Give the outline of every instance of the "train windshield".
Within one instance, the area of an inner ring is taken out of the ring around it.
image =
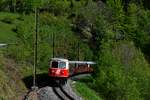
[[[52,62],[52,67],[54,68],[58,68],[58,62]]]
[[[65,68],[66,66],[66,62],[59,62],[53,61],[52,64],[52,68]]]
[[[59,68],[65,68],[66,66],[66,62],[59,62]]]

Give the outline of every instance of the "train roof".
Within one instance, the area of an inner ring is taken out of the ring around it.
[[[69,62],[71,64],[97,64],[95,62],[89,61],[69,61],[68,59],[60,58],[51,58],[52,61],[60,61]]]
[[[61,61],[68,62],[68,59],[60,58],[51,58],[51,60],[56,61]]]
[[[89,61],[69,61],[70,64],[97,64],[95,62]]]

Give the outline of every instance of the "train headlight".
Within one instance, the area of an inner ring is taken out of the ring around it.
[[[54,69],[53,71],[52,69],[51,73],[55,73]]]

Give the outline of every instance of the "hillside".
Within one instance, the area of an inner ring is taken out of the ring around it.
[[[26,67],[28,66],[16,64],[13,60],[9,59],[6,58],[1,55],[0,60],[0,77],[1,75],[0,80],[0,99],[3,100],[13,99],[17,100],[21,98],[22,98],[23,94],[24,96],[27,91],[28,91],[22,80],[26,75],[30,75],[31,74],[31,70],[28,68]],[[23,67],[20,67],[21,66]],[[29,72],[26,72],[27,71]]]
[[[17,14],[2,12],[0,12],[0,28],[1,26],[0,30],[0,34],[1,32],[0,37],[0,42],[11,42],[9,41],[15,42],[16,38],[15,35],[16,35],[14,31],[13,33],[13,29],[15,28],[13,21],[12,23],[11,20],[15,20],[18,16]]]
[[[94,67],[94,72],[91,77],[79,80],[73,84],[74,91],[84,99],[87,100],[92,100],[91,96],[96,100],[142,100],[149,100],[150,96],[150,52],[149,54],[150,46],[150,12],[148,8],[149,2],[146,0],[129,0],[130,2],[123,0],[64,0],[60,1],[54,0],[41,0],[37,1],[19,0],[15,0],[12,2],[8,0],[0,1],[0,43],[5,43],[9,44],[8,46],[0,49],[0,100],[6,100],[14,98],[19,99],[26,94],[29,88],[27,85],[32,85],[32,68],[34,61],[33,50],[35,31],[35,7],[37,8],[38,14],[38,56],[37,60],[38,64],[37,69],[37,75],[46,75],[49,66],[48,63],[53,56],[57,57],[66,58],[70,60],[84,60],[86,61],[91,60],[97,63]],[[43,79],[47,79],[45,76]],[[30,79],[23,80],[27,78]]]
[[[1,21],[0,21],[2,26],[0,32],[2,33],[0,37],[1,39],[1,43],[6,43],[11,44],[7,47],[1,48],[0,51],[1,51],[0,74],[2,76],[0,79],[1,81],[0,98],[5,100],[10,99],[15,99],[17,100],[24,97],[28,90],[23,80],[25,77],[33,75],[32,74],[32,65],[31,67],[32,61],[30,60],[30,62],[25,62],[26,60],[34,58],[33,57],[32,52],[32,47],[29,45],[32,45],[32,34],[33,29],[30,28],[34,26],[32,23],[34,23],[34,15],[26,15],[26,16],[18,14],[5,12],[1,12]],[[42,38],[45,39],[45,43],[40,44],[41,47],[38,49],[43,50],[43,52],[41,51],[38,53],[39,55],[44,56],[45,61],[46,62],[42,62],[41,60],[41,65],[47,66],[48,61],[52,55],[52,42],[50,43],[48,42],[52,40],[52,32],[50,35],[51,37],[48,37],[48,39],[45,37]],[[64,34],[63,33],[63,28],[60,35],[60,33],[55,34],[55,38],[60,37],[63,35],[67,35],[67,34],[71,33],[71,34],[66,37],[66,39],[74,37],[75,35],[68,31],[70,30],[66,28],[64,29],[68,30],[66,34]],[[49,67],[39,67],[39,73],[46,72],[47,74],[47,68]],[[44,30],[50,31],[56,28],[58,27],[53,27],[54,28],[49,29],[45,26],[44,26],[39,29],[46,31]],[[65,40],[64,38],[64,40],[56,41],[56,46],[58,43],[58,47],[57,45],[56,50],[59,48],[63,48],[64,48],[62,44],[61,47],[59,47],[59,43]],[[59,21],[57,23],[57,19],[56,19],[52,16],[55,20],[52,20],[57,24],[60,24]],[[77,39],[79,38],[74,38],[74,40],[72,38],[71,42]],[[58,28],[61,27],[66,27],[64,26],[59,25]],[[25,48],[28,44],[29,46],[29,48]],[[32,80],[31,79],[29,83],[32,84]],[[47,35],[49,33],[45,32],[43,32]],[[48,51],[47,49],[46,53],[45,50],[47,47]],[[46,59],[45,56],[46,54],[47,55],[47,58]],[[30,32],[31,34],[27,33],[25,32]],[[31,39],[31,43],[30,41],[27,41]],[[27,58],[30,56],[32,58]],[[61,18],[64,19],[65,21],[65,18]],[[63,53],[62,56],[64,56]],[[5,33],[7,34],[2,34]],[[59,36],[56,35],[58,34]],[[67,47],[70,48],[72,47]]]

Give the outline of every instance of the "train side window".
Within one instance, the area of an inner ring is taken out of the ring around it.
[[[59,68],[65,68],[66,66],[66,62],[59,62]]]
[[[52,62],[52,67],[54,68],[58,68],[58,62]]]

